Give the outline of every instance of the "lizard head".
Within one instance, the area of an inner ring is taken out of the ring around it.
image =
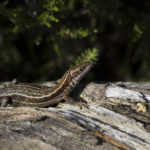
[[[75,84],[76,84],[83,78],[85,74],[87,74],[90,69],[92,65],[92,64],[88,62],[83,62],[85,63],[80,63],[76,65],[69,70],[69,73],[72,78],[72,80],[74,83]]]

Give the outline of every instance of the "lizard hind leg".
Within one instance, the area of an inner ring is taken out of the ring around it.
[[[7,97],[3,98],[0,98],[0,102],[1,106],[0,104],[1,107],[6,107],[9,102],[9,98]]]

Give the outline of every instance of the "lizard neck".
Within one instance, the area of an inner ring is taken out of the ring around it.
[[[53,89],[54,90],[50,91],[50,95],[54,95],[52,94],[56,95],[60,95],[62,92],[62,95],[65,95],[69,93],[70,89],[72,89],[72,78],[69,73],[69,71],[65,73],[58,83]]]

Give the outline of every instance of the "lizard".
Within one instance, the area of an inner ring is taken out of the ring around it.
[[[68,95],[79,82],[89,71],[92,65],[90,62],[82,62],[84,63],[80,63],[74,66],[67,71],[66,72],[55,86],[51,88],[47,86],[35,84],[27,83],[22,83],[12,84],[7,87],[1,88],[0,91],[0,101],[1,107],[5,107],[9,104],[12,106],[20,106],[39,107],[48,107],[57,104],[64,99],[65,100],[69,100],[70,98]]]

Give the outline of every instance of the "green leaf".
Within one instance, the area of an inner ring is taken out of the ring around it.
[[[80,57],[79,55],[75,61],[75,64],[77,64],[81,62],[89,62],[93,64],[96,63],[97,59],[98,60],[99,53],[97,48],[93,48],[91,49],[89,48],[86,50],[82,53],[81,53]]]

